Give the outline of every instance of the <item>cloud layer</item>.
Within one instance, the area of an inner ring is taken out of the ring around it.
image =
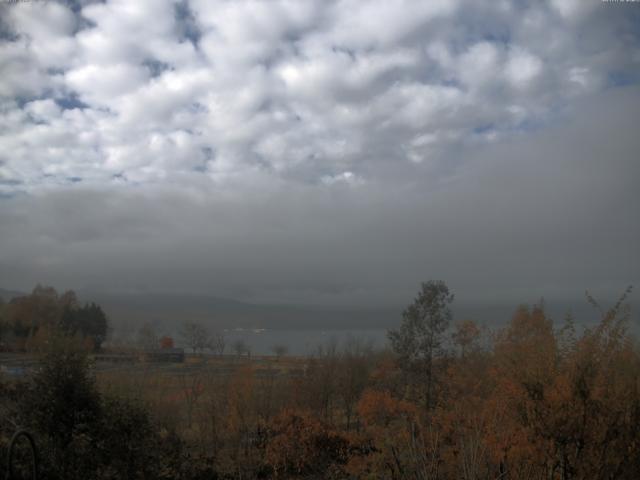
[[[587,287],[615,287],[638,279],[637,246],[640,234],[633,206],[638,204],[637,114],[640,110],[639,8],[634,5],[557,1],[535,3],[483,1],[292,1],[110,0],[106,2],[38,2],[0,5],[0,283],[12,288],[40,280],[79,287],[214,291],[252,298],[330,301],[404,298],[423,278],[445,278],[469,294],[567,293]]]

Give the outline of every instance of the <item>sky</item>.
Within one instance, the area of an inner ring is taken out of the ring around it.
[[[599,0],[501,1],[301,0],[223,1],[201,0],[0,2],[0,287],[27,290],[39,282],[65,288],[128,292],[190,292],[264,302],[387,305],[412,299],[421,281],[441,278],[462,299],[523,301],[580,296],[585,289],[606,296],[619,294],[630,283],[640,287],[640,189],[640,2],[603,2]]]

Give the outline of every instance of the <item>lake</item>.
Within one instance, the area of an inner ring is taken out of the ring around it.
[[[317,351],[320,346],[325,347],[336,342],[339,348],[351,340],[356,340],[364,344],[369,344],[375,348],[384,348],[387,342],[385,329],[336,329],[316,330],[240,329],[224,329],[226,344],[225,354],[232,354],[234,342],[242,339],[251,349],[251,353],[255,355],[269,355],[273,354],[272,348],[276,345],[286,346],[290,355],[308,355]]]

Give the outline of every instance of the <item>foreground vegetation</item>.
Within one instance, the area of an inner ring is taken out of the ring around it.
[[[274,357],[269,359],[191,357],[189,363],[166,370],[149,365],[103,371],[91,364],[86,341],[53,331],[42,351],[41,366],[30,381],[3,381],[0,387],[1,409],[0,441],[5,445],[18,424],[31,429],[40,447],[43,477],[53,479],[106,479],[165,478],[169,479],[332,478],[380,479],[635,479],[640,468],[640,349],[627,330],[629,315],[622,298],[611,310],[603,311],[600,323],[578,334],[570,317],[556,327],[540,305],[518,308],[506,327],[487,335],[470,320],[449,326],[451,296],[442,282],[425,283],[413,304],[405,311],[403,324],[389,334],[393,351],[376,352],[355,340],[339,348],[330,345],[309,358]],[[444,348],[449,338],[454,348]]]

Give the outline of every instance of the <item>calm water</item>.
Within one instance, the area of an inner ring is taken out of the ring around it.
[[[240,339],[250,346],[253,355],[268,355],[273,354],[272,348],[277,345],[284,345],[288,350],[288,354],[295,355],[306,355],[314,353],[321,347],[325,347],[333,343],[337,344],[338,348],[353,340],[368,344],[375,348],[383,348],[386,344],[386,330],[382,329],[356,330],[291,330],[229,329],[224,331],[226,342],[225,353],[229,354],[233,353],[233,343]]]

